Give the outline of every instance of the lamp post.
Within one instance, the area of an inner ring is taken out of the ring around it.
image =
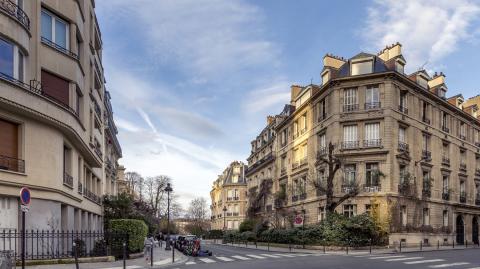
[[[224,217],[224,222],[223,229],[226,230],[226,214],[227,208],[225,205],[223,209]]]
[[[167,236],[168,242],[166,242],[166,245],[165,250],[171,250],[170,245],[170,228],[169,230],[170,222],[170,197],[169,199],[170,194],[173,190],[170,185],[170,183],[167,183],[167,185],[165,189],[163,190],[167,192]]]

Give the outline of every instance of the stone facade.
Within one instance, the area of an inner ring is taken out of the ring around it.
[[[122,155],[113,118],[109,94],[105,87],[105,81],[102,63],[102,45],[101,34],[95,14],[95,2],[80,0],[17,1],[2,1],[0,8],[0,38],[1,62],[6,64],[0,66],[0,229],[19,229],[19,190],[23,185],[31,189],[32,199],[26,223],[26,229],[85,230],[99,230],[103,228],[101,199],[103,195],[115,195],[117,191],[117,161]]]
[[[246,166],[243,162],[234,161],[229,165],[213,184],[210,194],[211,198],[211,229],[220,230],[229,230],[238,229],[241,222],[245,219],[247,206],[247,196],[246,191],[247,185],[245,179],[245,172]]]
[[[290,109],[285,110],[276,118],[273,135],[276,141],[272,142],[275,167],[272,168],[273,191],[268,194],[273,196],[274,214],[260,214],[273,225],[284,226],[292,225],[294,217],[308,224],[319,222],[325,217],[325,195],[319,188],[329,173],[323,160],[330,142],[335,146],[334,154],[343,161],[340,169],[334,176],[334,194],[337,199],[356,188],[360,194],[346,200],[336,208],[337,212],[350,216],[365,213],[374,214],[390,233],[390,242],[399,241],[432,243],[437,241],[450,243],[454,240],[461,245],[465,240],[478,242],[478,223],[480,219],[480,114],[478,110],[480,98],[476,97],[464,101],[462,96],[446,97],[445,75],[441,73],[431,76],[423,70],[410,74],[404,74],[405,60],[401,53],[401,45],[397,43],[385,49],[376,55],[361,53],[349,59],[326,55],[322,72],[322,85],[292,86]],[[258,173],[249,168],[247,181],[250,189],[261,184]],[[249,159],[249,167],[259,167],[262,160],[253,152]]]

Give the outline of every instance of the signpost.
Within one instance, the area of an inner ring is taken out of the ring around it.
[[[21,235],[22,235],[21,255],[22,269],[25,269],[25,218],[25,213],[29,211],[29,207],[28,206],[30,203],[31,197],[29,189],[25,187],[22,187],[20,191],[21,210],[22,212],[22,231]]]

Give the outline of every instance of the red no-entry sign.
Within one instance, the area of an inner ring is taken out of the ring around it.
[[[20,191],[20,199],[22,204],[25,205],[29,205],[31,198],[30,192],[28,188],[26,187],[22,187],[22,189]]]

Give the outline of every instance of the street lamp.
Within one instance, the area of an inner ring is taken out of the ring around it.
[[[163,190],[167,192],[167,237],[168,241],[166,244],[165,250],[171,250],[170,245],[170,228],[169,230],[170,222],[170,197],[169,199],[170,194],[173,190],[170,185],[170,183],[167,183],[167,185],[165,189]]]
[[[223,229],[226,230],[226,214],[227,208],[225,205],[223,209],[224,215],[224,222]]]

